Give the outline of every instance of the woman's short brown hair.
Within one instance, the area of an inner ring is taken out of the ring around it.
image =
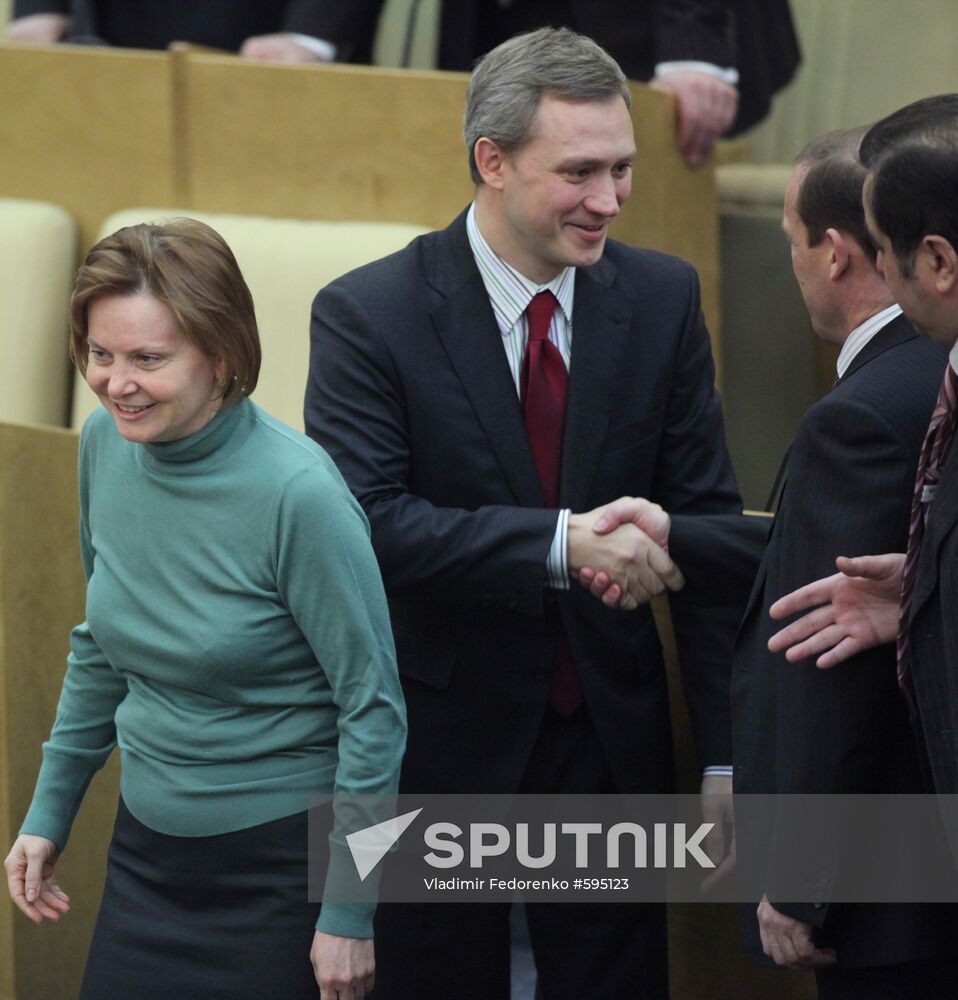
[[[197,349],[222,364],[226,383],[223,398],[223,407],[231,405],[255,389],[261,362],[261,351],[252,297],[230,248],[214,229],[194,219],[178,218],[167,221],[125,227],[99,241],[90,251],[79,269],[71,302],[71,358],[84,375],[88,364],[88,314],[90,303],[103,296],[148,293],[169,307],[182,333]]]

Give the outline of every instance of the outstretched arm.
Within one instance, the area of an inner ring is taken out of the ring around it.
[[[593,531],[602,534],[612,531],[622,524],[632,523],[654,540],[660,548],[669,554],[687,581],[687,593],[690,598],[707,600],[713,604],[744,608],[761,559],[772,517],[759,514],[725,514],[679,515],[674,519],[659,505],[647,499],[623,497],[606,506],[593,526]],[[606,574],[586,565],[576,577],[595,596],[610,606],[617,606],[622,596],[621,590]]]
[[[791,663],[817,654],[817,667],[829,668],[868,648],[895,641],[897,635],[900,603],[901,577],[905,556],[899,552],[876,556],[864,556],[852,559],[840,557],[835,561],[840,573],[813,582],[783,597],[770,607],[772,619],[782,619],[809,608],[815,608],[771,637],[768,644],[771,652],[784,652]]]

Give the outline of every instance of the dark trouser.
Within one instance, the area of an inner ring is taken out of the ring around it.
[[[906,963],[857,969],[830,968],[816,973],[819,1000],[954,1000],[958,995],[958,962],[950,960],[938,960]]]
[[[583,996],[636,1000],[664,1000],[668,997],[665,907],[659,904],[545,903],[526,902],[526,914],[542,1000],[582,1000]],[[377,983],[374,1000],[508,1000],[510,988],[509,904],[380,904],[376,922]],[[529,794],[615,793],[616,789],[588,713],[583,706],[568,720],[548,709],[519,791]]]

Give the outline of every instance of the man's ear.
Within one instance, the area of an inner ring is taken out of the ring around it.
[[[850,264],[851,248],[847,237],[840,231],[834,228],[828,228],[825,232],[825,238],[828,248],[829,279],[833,281],[838,280],[847,270]]]
[[[499,145],[487,137],[480,137],[476,142],[473,150],[473,154],[477,169],[484,184],[494,189],[501,190],[504,184],[503,172],[506,160],[505,154]]]
[[[923,238],[918,250],[918,255],[927,267],[937,290],[941,294],[951,294],[958,286],[958,253],[948,238],[935,234],[929,234]]]

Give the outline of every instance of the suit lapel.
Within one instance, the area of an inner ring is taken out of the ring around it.
[[[561,505],[577,512],[584,509],[612,410],[617,397],[617,388],[623,367],[621,361],[628,345],[633,305],[622,293],[611,287],[618,270],[605,257],[590,268],[577,270],[573,312],[571,361],[564,437],[560,491]]]
[[[900,315],[883,327],[857,354],[842,377],[829,391],[841,393],[843,387],[868,363],[889,349],[914,338],[918,335],[910,323],[904,316]],[[769,533],[768,544],[771,546],[778,520],[778,515],[785,501],[785,488],[787,483],[788,463],[794,441],[788,447],[781,463],[769,501],[769,505],[773,504],[778,493],[775,519]],[[763,559],[747,604],[743,620],[743,627],[759,601],[763,597],[766,574],[766,560]]]
[[[915,579],[915,588],[912,599],[909,621],[913,621],[920,608],[933,592],[939,578],[940,549],[945,539],[955,528],[958,518],[958,452],[953,441],[951,452],[942,474],[937,493],[930,507]]]
[[[842,385],[865,365],[888,349],[910,340],[915,339],[918,335],[913,326],[903,315],[899,315],[876,333],[854,358],[838,384]]]
[[[432,259],[426,262],[428,281],[443,297],[431,313],[432,324],[475,412],[518,505],[542,508],[545,504],[525,430],[520,405],[498,327],[484,285],[468,243],[464,213],[439,236]]]

